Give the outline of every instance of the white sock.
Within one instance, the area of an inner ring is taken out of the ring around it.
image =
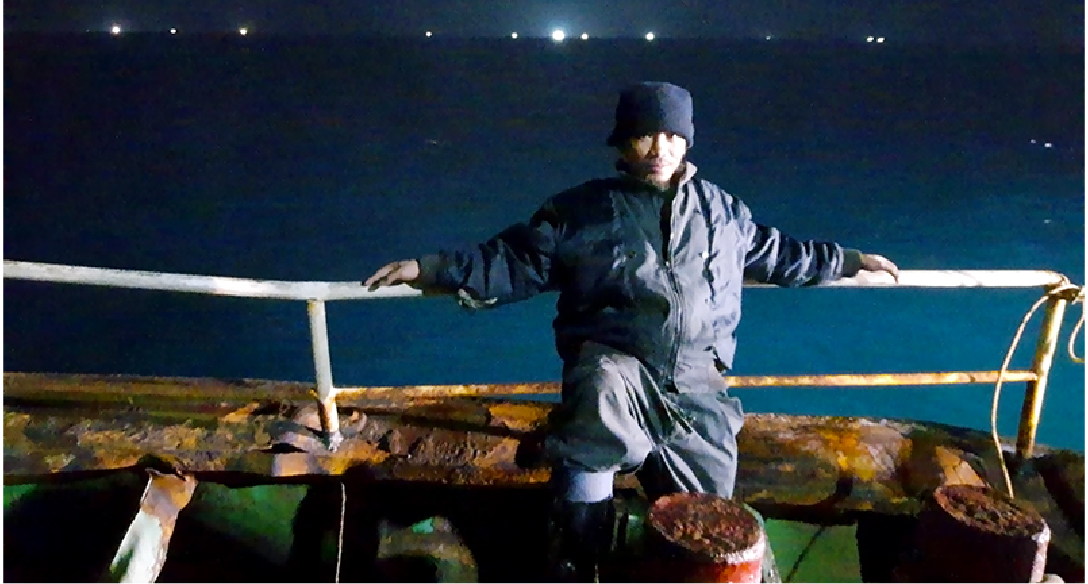
[[[565,501],[592,503],[612,498],[614,482],[614,471],[603,471],[591,472],[559,465],[554,468],[552,481],[557,495]]]

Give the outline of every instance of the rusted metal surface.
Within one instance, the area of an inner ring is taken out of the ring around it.
[[[897,576],[893,581],[922,582],[975,581],[980,582],[1042,582],[1051,531],[1041,517],[1031,509],[1019,504],[996,489],[962,485],[939,488],[919,515],[912,550],[895,570]]]
[[[228,380],[209,378],[159,378],[124,375],[64,375],[4,372],[5,397],[42,401],[79,402],[90,399],[100,402],[127,402],[141,400],[151,404],[178,401],[219,402],[229,404],[259,400],[291,401],[317,397],[316,387],[311,383],[246,379]],[[937,373],[841,374],[806,376],[728,376],[724,378],[732,387],[823,386],[844,387],[874,385],[914,385],[994,383],[998,377],[999,371],[961,371]],[[340,405],[360,401],[386,401],[407,405],[421,399],[457,397],[530,395],[559,395],[562,386],[557,382],[398,386],[384,387],[340,387],[335,390]],[[1032,381],[1038,378],[1033,371],[1007,371],[1005,377],[1007,382]]]
[[[639,569],[656,578],[647,581],[700,582],[761,582],[762,562],[767,544],[763,528],[759,521],[742,503],[708,494],[690,493],[678,493],[658,498],[650,508],[647,521],[651,529],[650,550]]]
[[[538,382],[536,383],[479,384],[433,386],[429,385],[394,387],[350,387],[338,388],[338,395],[342,399],[377,399],[408,400],[427,398],[520,395],[560,395],[561,385],[556,382]]]
[[[338,411],[345,442],[333,453],[321,443],[316,403],[306,384],[248,381],[142,379],[107,376],[66,376],[5,373],[5,478],[24,481],[56,473],[129,467],[148,454],[174,460],[180,468],[193,473],[236,472],[269,479],[359,473],[375,478],[472,485],[540,485],[548,481],[548,469],[523,469],[514,462],[520,439],[542,425],[554,404],[470,398],[365,399],[341,394]],[[918,511],[920,495],[943,484],[1000,481],[1000,474],[988,433],[917,422],[855,418],[749,414],[738,438],[740,452],[736,493],[748,503],[813,510],[831,515],[849,510],[909,514]]]
[[[1000,371],[958,371],[956,372],[845,374],[778,376],[724,376],[725,381],[732,387],[747,388],[780,387],[849,387],[995,383],[999,377]],[[337,388],[337,395],[375,399],[412,399],[429,397],[483,396],[532,395],[560,395],[561,385],[556,382],[389,387],[353,387]],[[1008,382],[1036,381],[1038,375],[1033,371],[1007,371],[1003,379]]]
[[[411,407],[372,400],[341,399],[338,418],[347,439],[336,452],[329,452],[319,438],[320,423],[312,397],[304,384],[240,381],[143,379],[106,376],[62,376],[7,373],[5,377],[5,473],[8,478],[130,467],[148,453],[173,460],[182,468],[194,472],[238,472],[270,477],[340,474],[357,467],[374,476],[466,484],[537,484],[547,481],[547,470],[521,470],[513,461],[520,436],[541,424],[550,409],[548,404],[490,402],[469,399],[460,403],[415,401]]]
[[[246,380],[234,381],[4,373],[4,470],[6,483],[33,482],[69,472],[132,468],[151,455],[203,480],[215,481],[223,473],[268,483],[343,474],[372,481],[407,481],[425,484],[506,487],[543,487],[550,477],[547,468],[522,468],[514,461],[520,441],[541,428],[555,404],[470,397],[412,397],[339,395],[338,417],[345,442],[334,452],[324,447],[316,399],[308,384]],[[868,418],[749,414],[738,437],[739,455],[736,496],[766,513],[838,523],[858,512],[908,516],[917,514],[925,497],[939,486],[949,484],[1001,484],[1001,470],[988,433],[930,423]],[[1051,556],[1065,574],[1083,574],[1083,453],[1037,447],[1038,473],[1029,467],[1014,476],[1017,494],[1036,508],[1054,531]],[[632,475],[619,475],[617,487],[638,487]]]
[[[243,379],[233,380],[209,378],[165,378],[124,375],[70,375],[37,373],[3,372],[5,409],[11,400],[23,400],[42,406],[67,404],[93,411],[93,404],[114,405],[118,403],[135,407],[155,407],[161,404],[176,408],[183,408],[188,405],[195,409],[214,411],[235,404],[244,404],[258,400],[288,401],[312,399],[316,396],[313,383]]]
[[[923,494],[943,484],[990,482],[1000,479],[999,465],[988,435],[983,432],[928,423],[880,419],[754,414],[747,417],[738,439],[740,450],[736,493],[752,505],[792,506],[829,516],[840,510],[869,511],[894,514],[912,514],[919,511]]]

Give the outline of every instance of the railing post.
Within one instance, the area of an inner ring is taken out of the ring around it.
[[[1058,295],[1049,298],[1046,304],[1044,317],[1036,347],[1032,368],[1037,376],[1036,380],[1027,382],[1017,435],[1016,453],[1019,460],[1026,460],[1032,456],[1048,377],[1057,345],[1058,337],[1068,300]]]
[[[326,438],[326,446],[331,450],[336,450],[342,441],[335,399],[336,395],[332,380],[331,363],[327,330],[325,306],[324,301],[318,300],[310,300],[308,305],[316,378],[321,426]]]

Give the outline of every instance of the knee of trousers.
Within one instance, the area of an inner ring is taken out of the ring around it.
[[[737,455],[735,445],[725,444],[713,444],[696,435],[691,435],[686,440],[662,445],[639,471],[639,479],[650,498],[676,492],[690,492],[709,493],[730,499],[734,492],[737,469]]]
[[[611,359],[601,359],[589,366],[579,365],[565,381],[564,406],[571,413],[567,420],[554,430],[549,450],[563,459],[587,470],[626,470],[639,466],[655,446],[644,425],[644,417],[639,414],[640,402],[633,393],[639,390],[632,382],[631,376],[637,379],[638,371],[623,371],[623,365]]]

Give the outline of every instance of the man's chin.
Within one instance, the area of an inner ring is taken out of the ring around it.
[[[666,184],[670,182],[678,167],[671,167],[652,165],[647,165],[640,168],[632,169],[634,172],[628,171],[632,174],[646,181],[659,184]]]
[[[662,169],[661,170],[653,169],[648,175],[648,179],[656,183],[669,183],[675,173],[675,169],[670,170]]]

